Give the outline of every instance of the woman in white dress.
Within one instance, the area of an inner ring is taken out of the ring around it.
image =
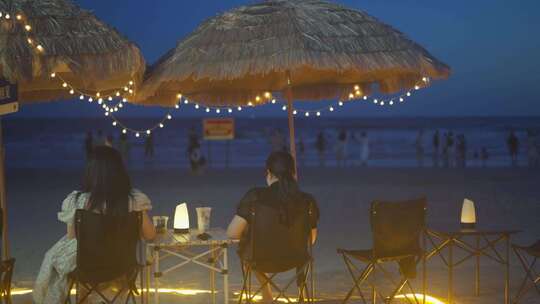
[[[138,190],[132,188],[130,180],[119,152],[112,148],[103,146],[95,147],[91,158],[87,165],[83,186],[81,190],[70,193],[62,204],[61,210],[58,214],[58,219],[66,225],[66,234],[55,244],[46,253],[34,287],[33,296],[34,302],[38,304],[56,304],[63,303],[68,293],[68,274],[76,268],[77,243],[73,222],[76,209],[85,209],[100,213],[119,215],[134,211],[143,211],[142,239],[151,239],[155,237],[155,230],[147,213],[153,207],[148,197]]]

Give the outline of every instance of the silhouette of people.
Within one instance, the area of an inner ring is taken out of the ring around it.
[[[322,131],[318,133],[317,138],[315,144],[316,149],[318,153],[319,163],[320,166],[323,167],[325,166],[325,161],[326,143],[326,139],[324,134]]]
[[[464,134],[460,134],[457,138],[456,151],[456,166],[463,168],[467,167],[466,166],[466,162],[467,146],[466,139]]]
[[[433,166],[435,167],[439,167],[439,162],[440,154],[439,156],[440,150],[439,152],[440,141],[440,137],[439,130],[436,130],[433,136],[432,142],[433,148],[433,152],[432,156],[433,160]]]
[[[446,166],[450,167],[454,167],[455,165],[455,144],[454,135],[452,131],[448,131],[446,139],[447,143],[446,142],[447,150],[447,154],[448,162],[447,160],[448,165]]]
[[[450,150],[449,143],[449,134],[450,133],[446,132],[443,134],[442,149],[441,153],[442,157],[443,165],[444,168],[448,168],[450,166],[449,155],[449,148]]]
[[[363,166],[367,166],[368,164],[369,156],[370,154],[369,139],[367,134],[364,130],[361,134],[360,139],[360,144],[361,148],[360,157],[361,165]]]
[[[91,158],[93,151],[94,148],[93,135],[91,131],[88,131],[85,138],[84,142],[84,146],[86,158],[88,160]]]
[[[338,135],[337,139],[336,152],[336,158],[337,164],[339,167],[343,167],[346,165],[347,149],[348,136],[346,131],[345,130],[341,130]]]
[[[206,160],[201,151],[201,146],[199,136],[193,126],[188,133],[188,147],[187,151],[188,157],[190,164],[191,170],[194,174],[199,175],[203,173],[206,166]]]
[[[145,157],[149,158],[153,158],[154,154],[154,139],[153,134],[150,134],[146,137],[145,142]]]
[[[415,141],[416,155],[418,167],[423,167],[424,163],[424,149],[423,134],[423,130],[419,130]]]
[[[519,140],[516,135],[514,131],[515,130],[511,130],[507,138],[507,145],[509,153],[511,160],[511,165],[513,166],[517,166],[518,162],[519,142]]]

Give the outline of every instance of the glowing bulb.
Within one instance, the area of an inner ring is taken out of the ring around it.
[[[136,137],[140,137],[140,133],[138,131],[135,135]]]
[[[318,111],[316,114],[317,116],[321,116],[321,112]]]
[[[38,51],[42,52],[44,49],[42,45],[37,45],[36,47]]]
[[[252,102],[250,101],[246,104],[248,104],[248,106],[253,106]]]
[[[62,85],[64,88],[68,86],[68,84],[64,82]]]
[[[415,90],[419,90],[420,88],[417,84],[414,88]]]
[[[367,96],[363,96],[363,99],[366,100],[369,98]]]
[[[233,111],[230,107],[228,110],[228,113],[232,113]]]
[[[339,106],[343,106],[345,104],[341,101],[339,101],[338,104]]]
[[[118,98],[120,96],[120,92],[117,91],[115,94]]]
[[[26,26],[25,24],[25,30],[27,31],[31,31],[32,27],[31,26],[27,24]]]
[[[116,126],[117,124],[116,120],[115,122],[114,120],[112,123],[113,126]]]
[[[30,45],[33,44],[33,40],[31,38],[27,38],[27,41]]]
[[[411,93],[409,92],[406,93],[407,96],[411,96]]]
[[[123,97],[122,102],[126,103],[128,101],[125,97],[124,99]]]
[[[180,107],[177,103],[175,106],[176,109],[179,109]]]
[[[121,104],[120,102],[118,105],[119,108],[122,108],[123,106],[122,102]]]
[[[242,107],[240,105],[237,109],[238,111],[242,111]]]
[[[21,20],[22,18],[23,17],[19,14],[17,14],[16,17],[17,20]]]
[[[128,91],[129,89],[127,86],[123,88],[125,90],[123,91]]]
[[[375,104],[377,104],[378,103],[378,99],[374,99],[373,102]]]
[[[75,93],[73,89],[72,89],[68,92],[73,95]]]
[[[184,104],[188,104],[189,102],[189,100],[185,99],[184,102]]]
[[[359,85],[355,85],[354,88],[355,91],[358,91],[360,89]]]
[[[96,95],[98,97],[100,97],[100,92],[97,92]]]
[[[399,99],[400,102],[403,102],[404,100],[403,96],[402,98],[401,96]]]
[[[381,101],[380,105],[383,106],[385,105],[385,102],[383,101]]]
[[[349,99],[353,99],[354,98],[354,94],[350,93],[349,95]]]
[[[335,110],[333,109],[335,108],[331,107],[329,108],[330,112],[333,112]]]
[[[10,19],[11,18],[9,14],[6,14],[5,17],[6,19]]]
[[[255,100],[258,102],[259,102],[261,98],[259,97],[261,96],[256,96]]]
[[[124,128],[122,131],[123,134],[126,134],[127,132],[126,128],[125,130]]]
[[[160,123],[159,126],[160,128],[164,128],[164,124],[162,123]]]
[[[294,110],[293,113],[295,116],[297,114],[297,110]]]
[[[4,15],[2,14],[4,13],[0,12],[0,18]]]
[[[195,106],[195,109],[199,109],[200,107],[197,103]]]
[[[305,116],[308,117],[310,116],[310,113],[309,112],[305,112]]]
[[[181,99],[182,98],[182,94],[179,93],[176,95],[177,99]]]
[[[169,120],[173,119],[172,118],[172,117],[169,113],[167,116],[168,121]]]
[[[108,107],[104,104],[103,103],[102,108],[105,109],[107,111],[108,111]]]
[[[206,108],[206,112],[209,113],[210,111],[210,109],[208,108]]]
[[[110,95],[108,98],[109,101],[112,101],[113,99]]]
[[[133,94],[133,90],[131,89],[129,89],[129,93],[132,94]]]
[[[118,110],[118,108],[116,106],[114,109],[114,112],[117,112]]]
[[[361,96],[361,92],[360,91],[356,91],[355,94],[357,96]]]
[[[388,103],[391,105],[395,104],[394,103],[394,101],[392,100]]]
[[[133,81],[129,81],[129,85],[133,85],[135,83]]]
[[[150,135],[152,133],[150,132],[152,131],[148,130],[146,131],[147,135]]]
[[[98,99],[98,104],[102,105],[101,104],[103,103],[103,99],[101,98]]]
[[[216,113],[218,114],[222,111],[220,109],[216,109]]]
[[[91,97],[89,97],[88,100],[89,102],[93,102],[93,98]]]
[[[82,95],[80,95],[79,99],[82,100],[84,99],[84,96]]]
[[[274,99],[272,99],[271,103],[274,104],[276,103],[276,100]]]
[[[104,114],[105,116],[109,116],[109,112],[105,112]]]
[[[287,107],[284,105],[282,108],[283,111],[286,111]]]
[[[422,80],[424,82],[428,82],[429,80],[429,78],[427,77],[423,77]]]
[[[269,92],[265,92],[264,95],[265,98],[269,99],[271,97],[271,93]]]

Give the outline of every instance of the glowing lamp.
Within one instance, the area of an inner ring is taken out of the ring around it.
[[[461,214],[461,224],[462,228],[469,229],[473,229],[475,228],[476,220],[476,215],[474,202],[468,199],[464,199]]]
[[[174,223],[174,232],[177,233],[189,233],[189,227],[190,229],[189,220],[189,215],[187,205],[186,203],[178,204],[175,210]]]

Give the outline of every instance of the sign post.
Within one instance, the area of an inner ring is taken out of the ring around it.
[[[227,141],[226,152],[226,168],[229,164],[229,146],[230,148],[229,141],[235,139],[235,122],[234,118],[209,118],[203,120],[203,136],[204,140],[211,141]],[[208,144],[208,158],[210,164],[210,141]]]
[[[17,112],[19,108],[18,101],[18,91],[17,86],[2,78],[0,78],[0,207],[2,211],[2,259],[4,260],[9,259],[8,232],[7,225],[7,211],[5,175],[5,149],[3,141],[2,119],[1,116],[12,113]]]

